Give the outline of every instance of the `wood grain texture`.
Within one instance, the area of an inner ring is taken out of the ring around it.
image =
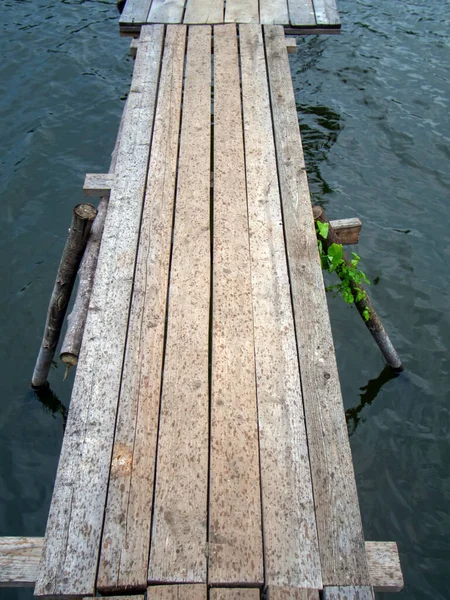
[[[375,592],[394,592],[401,591],[404,586],[404,582],[397,545],[395,542],[365,542],[367,557],[369,566],[370,580]]]
[[[189,24],[222,23],[224,18],[224,5],[223,0],[209,0],[206,2],[203,0],[187,0],[186,9],[184,17],[184,23]]]
[[[267,590],[267,600],[319,600],[320,596],[318,590],[300,588],[286,587],[269,586]]]
[[[260,600],[260,590],[253,588],[211,588],[209,594],[209,600]]]
[[[288,0],[290,24],[293,26],[299,26],[316,25],[316,19],[314,9],[313,0]]]
[[[119,25],[126,24],[132,24],[134,23],[139,24],[146,23],[149,10],[152,0],[127,0],[125,7],[120,17],[119,21]]]
[[[263,581],[259,458],[255,374],[251,282],[242,123],[236,25],[224,25],[214,27],[214,206],[212,376],[210,470],[209,583],[214,585],[235,584],[261,585]]]
[[[164,341],[165,320],[174,202],[186,36],[186,26],[168,26],[166,36],[152,146],[142,221],[121,390],[110,477],[97,585],[100,592],[146,589],[152,508]]]
[[[151,27],[140,42],[123,129],[123,138],[119,148],[116,168],[117,180],[111,194],[81,352],[74,384],[69,414],[46,532],[46,544],[35,592],[39,596],[51,595],[68,596],[90,594],[94,592],[100,541],[123,359],[122,349],[125,345],[129,308],[152,128],[163,38],[163,26]]]
[[[211,255],[210,250],[210,148],[211,74],[211,28],[207,26],[189,27],[189,33],[182,120],[173,248],[169,294],[168,324],[158,447],[155,503],[149,571],[149,581],[161,583],[206,583],[209,388],[208,383],[208,359]]]
[[[225,10],[225,23],[259,23],[259,7],[258,0],[227,0]]]
[[[302,396],[285,246],[265,57],[261,26],[257,25],[239,25],[248,204],[258,409],[264,532],[265,580],[267,585],[297,588],[322,588],[322,582],[307,441],[304,419]]]
[[[296,333],[297,337],[315,503],[323,581],[324,585],[369,585],[369,578],[356,485],[339,381],[332,336],[318,251],[294,96],[284,38],[283,28],[275,26],[264,26],[278,166]]]
[[[340,26],[340,20],[335,0],[313,0],[316,19],[318,25],[329,25]]]
[[[103,196],[109,198],[110,192],[114,184],[115,177],[114,173],[110,173],[106,174],[86,174],[85,179],[83,186],[83,192],[84,196],[96,196],[94,197]]]
[[[30,587],[34,586],[36,580],[36,576],[41,558],[44,542],[43,538],[25,537],[0,537],[0,587]]]
[[[153,0],[148,14],[147,21],[149,23],[181,23],[183,15],[185,3],[185,0]]]
[[[276,24],[285,25],[289,24],[288,0],[260,0],[260,24]]]
[[[323,591],[323,600],[374,600],[374,596],[372,588],[368,586],[338,586],[334,587],[325,587]]]
[[[208,593],[206,585],[198,584],[182,584],[180,585],[157,585],[148,587],[147,594],[147,600],[207,600]]]

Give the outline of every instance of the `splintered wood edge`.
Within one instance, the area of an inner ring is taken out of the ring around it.
[[[0,587],[33,587],[38,574],[40,559],[44,545],[44,538],[8,537],[0,537]],[[404,581],[396,542],[365,542],[370,576],[370,580],[375,592],[397,592],[403,589]]]
[[[106,174],[88,174],[86,175],[83,187],[83,192],[84,196],[93,197],[91,196],[100,197],[109,197],[114,181],[114,174],[110,173]]]

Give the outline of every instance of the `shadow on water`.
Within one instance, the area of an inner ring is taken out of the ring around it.
[[[30,393],[35,397],[55,419],[56,415],[60,415],[62,420],[63,433],[65,430],[68,410],[64,404],[59,399],[57,395],[53,392],[48,383],[46,385],[40,388],[30,389]]]
[[[360,422],[364,420],[360,414],[366,406],[370,406],[377,397],[382,387],[390,381],[400,376],[399,372],[386,365],[377,377],[368,381],[367,385],[360,388],[363,393],[360,394],[360,401],[359,405],[350,408],[345,411],[346,420],[349,431],[349,435],[352,435],[356,430]]]

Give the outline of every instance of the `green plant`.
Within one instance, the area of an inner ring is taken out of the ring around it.
[[[362,287],[363,283],[370,285],[370,282],[364,273],[358,267],[360,258],[356,253],[352,252],[353,257],[349,262],[345,258],[343,248],[341,244],[333,243],[325,251],[323,241],[319,238],[327,239],[329,230],[329,224],[316,221],[316,231],[318,235],[318,246],[321,262],[322,269],[330,273],[337,273],[341,283],[326,287],[326,291],[333,291],[336,295],[341,295],[345,302],[351,304],[365,300],[367,295]],[[370,320],[370,309],[366,305],[362,314],[365,321]]]

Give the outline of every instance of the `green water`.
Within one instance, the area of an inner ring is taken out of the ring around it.
[[[448,260],[450,256],[449,171],[450,151],[449,2],[340,1],[339,6],[344,25],[342,36],[301,38],[291,63],[313,200],[324,205],[330,218],[360,216],[364,224],[358,251],[367,275],[378,282],[370,293],[407,368],[405,374],[393,379],[355,311],[337,299],[329,301],[353,453],[366,539],[398,541],[407,586],[399,598],[444,600],[450,597],[449,443],[448,341],[450,332]],[[36,398],[28,386],[40,340],[49,295],[64,242],[72,206],[82,200],[81,187],[85,173],[106,171],[133,65],[127,55],[128,41],[119,38],[115,3],[104,1],[3,1],[1,5],[0,184],[1,205],[0,270],[0,380],[4,385],[0,413],[0,535],[43,535],[63,432],[64,407],[68,407],[73,374],[64,383],[62,367],[50,374],[54,397]],[[31,598],[31,591],[0,591],[0,599]]]

